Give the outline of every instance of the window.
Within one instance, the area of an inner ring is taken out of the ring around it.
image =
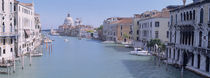
[[[13,8],[12,3],[10,1],[10,11],[12,14]]]
[[[16,6],[14,6],[14,11],[16,11]]]
[[[5,23],[3,21],[3,32],[5,32]]]
[[[150,26],[152,29],[152,22],[150,22]]]
[[[3,45],[7,44],[6,43],[6,39],[4,37],[3,41]]]
[[[123,35],[121,31],[121,37]]]
[[[172,42],[172,32],[170,32],[170,42]]]
[[[137,21],[137,26],[139,26],[139,21]]]
[[[147,31],[143,31],[143,36],[146,37],[147,35]]]
[[[202,32],[200,30],[199,35],[199,47],[201,47],[202,43]]]
[[[4,0],[2,0],[2,11],[4,11],[4,5],[5,7],[4,3]]]
[[[139,24],[139,28],[141,28],[141,24]]]
[[[190,20],[192,20],[192,11],[190,11]]]
[[[210,21],[210,7],[209,9],[209,23]]]
[[[183,20],[183,16],[181,12],[181,22]]]
[[[186,13],[187,19],[188,21],[189,19],[189,13],[188,12]]]
[[[13,44],[13,39],[10,39],[11,44]]]
[[[121,24],[121,26],[121,31],[123,28]]]
[[[173,24],[173,16],[171,16],[171,27]]]
[[[10,51],[13,52],[13,48],[11,48]]]
[[[137,35],[139,35],[139,30],[137,30]]]
[[[186,15],[184,11],[184,22],[186,19]]]
[[[10,23],[10,32],[12,32],[12,23]]]
[[[204,17],[204,12],[203,7],[200,11],[200,23],[203,23]]]
[[[6,52],[4,48],[3,50],[3,54],[6,54]]]
[[[176,30],[174,34],[175,36],[175,44],[176,42]],[[190,41],[190,40],[189,39],[189,41]]]
[[[198,59],[197,62],[197,68],[200,69],[200,54],[198,54],[197,59]]]
[[[139,37],[136,37],[136,40],[139,41]]]
[[[195,20],[195,10],[193,10],[193,20]]]
[[[155,27],[159,27],[160,23],[159,22],[155,22]]]
[[[1,46],[0,48],[0,57],[1,55]]]
[[[210,32],[208,32],[208,48],[210,48]]]
[[[176,20],[176,25],[177,23],[177,13],[175,18]]]
[[[157,31],[155,31],[155,38],[159,38],[159,32]]]
[[[167,38],[169,38],[169,31],[167,31]]]

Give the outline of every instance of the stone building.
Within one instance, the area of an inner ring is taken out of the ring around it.
[[[194,2],[190,4],[176,8],[176,9],[170,11],[170,18],[171,16],[170,23],[170,29],[169,27],[170,37],[169,42],[167,48],[167,53],[168,63],[175,64],[186,67],[186,68],[208,77],[210,77],[210,71],[209,73],[210,67],[209,69],[210,63],[210,27],[210,0],[194,0]]]
[[[24,3],[17,1],[15,1],[15,19],[17,27],[17,31],[16,31],[18,35],[18,39],[17,40],[18,42],[16,46],[17,47],[17,51],[18,51],[17,55],[28,53],[33,51],[35,47],[34,46],[34,42],[36,37],[35,34],[35,14],[34,7],[33,3]]]
[[[0,62],[4,61],[5,60],[11,60],[15,54],[14,47],[15,49],[15,43],[17,39],[17,35],[15,33],[17,27],[15,23],[15,21],[14,14],[15,16],[14,7],[14,0],[0,0],[0,19],[1,17],[0,22],[0,42],[1,40],[0,45]]]
[[[169,14],[169,10],[166,8],[165,8],[161,11],[154,10],[152,11],[148,11],[141,14],[137,16],[134,17],[136,17],[134,23],[133,29],[134,33],[133,32],[134,36],[133,39],[135,40],[133,41],[134,47],[137,47],[146,48],[147,43],[152,39],[160,39],[163,43],[167,43],[169,37],[168,34],[168,24],[170,19]],[[139,29],[136,29],[137,28]]]
[[[132,18],[125,18],[115,17],[113,18],[109,18],[104,21],[103,26],[103,36],[105,36],[105,40],[108,41],[114,41],[118,43],[127,42],[131,43],[129,42],[131,42],[132,28]]]
[[[70,30],[74,27],[74,21],[72,17],[71,18],[70,14],[68,14],[64,21],[63,25],[59,26],[58,33],[61,35],[65,35],[70,36],[71,34]]]

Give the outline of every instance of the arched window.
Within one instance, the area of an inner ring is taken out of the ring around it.
[[[184,22],[186,19],[186,15],[184,11]]]
[[[189,20],[189,13],[187,12],[186,16],[187,14],[187,20]]]
[[[183,14],[181,12],[181,21],[183,21]]]
[[[5,23],[3,21],[3,29],[2,27],[4,33],[5,31]]]
[[[192,20],[192,11],[190,11],[190,20]]]
[[[199,47],[203,46],[202,45],[202,32],[200,30],[199,35]]]
[[[2,11],[4,11],[4,0],[2,0]]]
[[[10,23],[10,31],[11,33],[13,29],[12,28],[12,23]]]
[[[11,1],[10,4],[10,12],[12,12],[13,8],[12,10],[13,7]]]
[[[177,17],[177,13],[175,19],[176,19],[176,23],[177,25],[177,20],[178,22]]]
[[[208,48],[210,48],[210,32],[208,32]]]
[[[203,23],[204,16],[204,12],[203,7],[200,11],[200,23]]]
[[[210,7],[209,10],[209,14],[208,12],[209,18],[209,22],[210,20]]]
[[[173,16],[171,14],[171,27],[173,24]]]
[[[193,20],[195,20],[195,10],[193,10]]]

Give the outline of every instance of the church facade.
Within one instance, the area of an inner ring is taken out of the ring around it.
[[[58,31],[56,31],[60,34],[58,35],[65,36],[72,36],[76,37],[80,36],[87,37],[86,34],[87,33],[91,31],[94,31],[94,28],[92,26],[88,25],[82,25],[82,21],[78,18],[74,21],[72,17],[71,18],[70,14],[68,14],[64,21],[64,24],[60,26],[59,27]]]

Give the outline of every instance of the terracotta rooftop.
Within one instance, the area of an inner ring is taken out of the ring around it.
[[[158,12],[157,14],[150,16],[153,18],[169,18],[170,16],[170,15],[169,11],[161,11],[163,12]]]
[[[13,1],[16,3],[18,3],[24,6],[29,6],[29,7],[33,6],[33,3],[25,3],[15,0]]]
[[[131,18],[119,18],[118,21],[113,22],[110,24],[127,24],[132,23],[133,19]]]

